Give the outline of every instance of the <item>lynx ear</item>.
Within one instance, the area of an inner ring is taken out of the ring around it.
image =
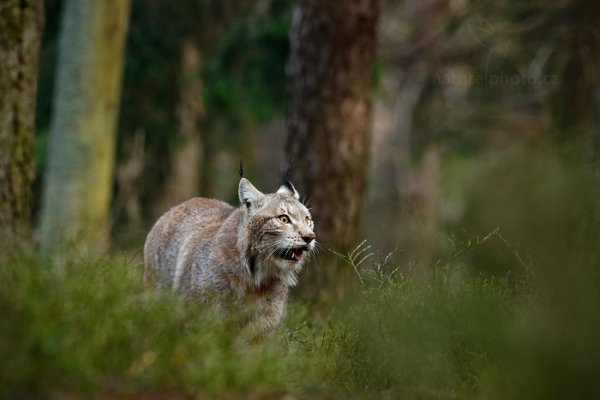
[[[299,195],[297,191],[290,181],[286,181],[278,190],[277,192],[278,194],[282,194],[292,196],[297,200],[299,199]]]
[[[257,202],[264,197],[264,194],[257,189],[245,178],[241,178],[239,185],[238,191],[240,203],[248,209]]]

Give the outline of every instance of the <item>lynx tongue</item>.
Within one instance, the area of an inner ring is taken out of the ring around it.
[[[292,254],[293,258],[297,261],[299,261],[302,259],[303,255],[303,250],[301,249],[294,249],[292,250]]]

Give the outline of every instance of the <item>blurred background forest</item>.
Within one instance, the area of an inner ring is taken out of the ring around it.
[[[168,208],[192,196],[216,197],[236,203],[236,164],[244,159],[248,176],[265,191],[278,185],[283,168],[294,167],[292,176],[317,215],[321,240],[326,248],[348,251],[365,238],[384,253],[398,247],[411,259],[427,265],[442,250],[448,235],[459,229],[478,235],[501,225],[501,221],[477,221],[469,201],[476,184],[482,192],[501,190],[499,184],[477,175],[489,161],[519,147],[523,152],[579,146],[574,156],[593,165],[597,160],[599,123],[598,37],[594,26],[598,8],[593,1],[555,1],[547,4],[485,1],[391,1],[347,7],[347,20],[356,12],[366,25],[347,28],[324,6],[314,5],[314,15],[292,28],[292,2],[283,0],[212,2],[133,1],[128,10],[103,10],[109,29],[121,12],[123,42],[104,67],[97,61],[93,68],[115,70],[113,126],[88,135],[96,139],[78,139],[82,117],[67,120],[60,113],[71,115],[72,88],[57,94],[56,82],[83,86],[80,92],[93,97],[95,88],[86,89],[72,73],[78,44],[68,34],[83,36],[81,27],[69,25],[62,0],[46,1],[35,124],[35,175],[31,207],[32,227],[42,225],[42,242],[47,242],[78,218],[95,233],[109,233],[99,241],[110,242],[115,249],[138,249],[150,225]],[[353,96],[367,108],[362,115],[336,105]],[[290,29],[309,31],[311,17],[322,31],[296,37]],[[55,187],[46,189],[46,214],[61,214],[44,225],[43,185]],[[68,214],[63,208],[106,208],[108,210]],[[68,156],[76,146],[84,150],[87,162]],[[88,180],[68,194],[66,181]],[[61,25],[64,31],[64,61],[59,61]],[[324,50],[309,53],[312,40],[322,42]],[[63,162],[50,169],[54,150]],[[106,174],[80,172],[86,168],[106,169]],[[73,9],[74,19],[95,18]],[[345,44],[348,55],[356,50],[356,59],[338,54]],[[511,156],[497,168],[515,167]],[[81,240],[87,228],[79,227],[73,235]],[[86,40],[116,40],[98,35]],[[360,72],[352,63],[368,65]],[[93,80],[93,71],[79,79]],[[57,134],[51,139],[53,117]],[[298,120],[313,131],[305,133]]]
[[[313,211],[322,255],[301,278],[302,300],[340,298],[342,274],[351,282],[350,294],[367,296],[355,317],[341,323],[357,336],[332,328],[322,304],[290,315],[290,323],[317,317],[325,339],[290,326],[283,342],[351,361],[341,365],[321,360],[282,368],[313,368],[339,385],[337,392],[314,385],[299,392],[274,379],[263,382],[294,393],[390,393],[393,398],[570,398],[599,394],[594,377],[599,369],[600,244],[600,4],[595,0],[405,0],[326,2],[315,0],[130,0],[47,0],[43,2],[5,1],[0,8],[0,95],[0,216],[3,253],[16,247],[51,253],[61,246],[138,258],[146,233],[157,218],[170,207],[192,196],[213,197],[237,204],[238,161],[243,159],[247,177],[264,193],[277,189],[284,169],[292,166],[292,180]],[[139,387],[154,379],[175,387],[203,386],[212,376],[186,377],[183,383],[156,372],[140,380]],[[236,391],[254,383],[230,371]],[[4,376],[16,387],[24,382],[9,374]],[[374,325],[392,336],[376,337]],[[333,262],[331,249],[340,254],[343,262]],[[31,380],[53,381],[32,373]],[[410,311],[424,316],[415,322]],[[22,279],[11,275],[4,282]]]

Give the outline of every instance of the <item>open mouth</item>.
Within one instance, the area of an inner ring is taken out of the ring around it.
[[[300,247],[298,248],[293,248],[281,249],[277,250],[276,255],[281,258],[289,261],[300,262],[304,255],[304,252],[308,250],[306,247]]]

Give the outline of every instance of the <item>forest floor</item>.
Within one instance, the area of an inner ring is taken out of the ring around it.
[[[91,260],[72,256],[55,263],[21,255],[0,265],[0,306],[3,322],[0,327],[0,398],[73,398],[218,399],[373,398],[448,399],[465,398],[590,398],[598,394],[596,374],[600,367],[600,320],[596,272],[590,270],[586,280],[566,274],[557,286],[539,285],[540,279],[533,270],[518,280],[484,277],[470,272],[457,257],[439,264],[436,273],[427,281],[406,278],[390,257],[372,257],[358,266],[360,248],[354,255],[343,257],[356,272],[360,294],[349,301],[319,306],[319,313],[298,300],[292,301],[284,324],[273,337],[252,344],[238,336],[234,318],[224,320],[217,310],[189,303],[146,287],[141,283],[139,266],[121,258]]]

